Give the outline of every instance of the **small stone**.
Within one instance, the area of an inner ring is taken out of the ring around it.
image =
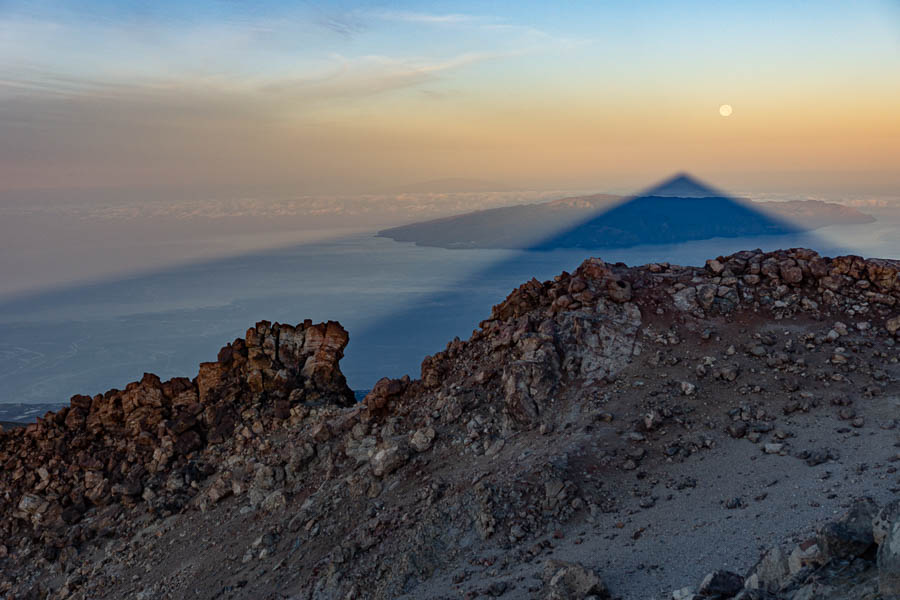
[[[486,447],[485,452],[485,457],[493,457],[498,455],[505,445],[505,442],[501,437],[492,442]]]
[[[276,490],[265,497],[261,504],[261,508],[266,511],[271,512],[284,508],[287,504],[285,495],[282,490]]]
[[[763,447],[763,451],[767,454],[779,454],[784,448],[784,444],[780,443],[766,443]]]
[[[893,335],[898,335],[900,332],[900,314],[886,321],[885,326],[888,332]]]
[[[376,452],[370,460],[373,473],[375,476],[380,477],[389,474],[404,465],[408,459],[408,454],[405,449],[398,445],[392,445]]]
[[[494,597],[498,597],[504,595],[508,588],[508,583],[501,581],[499,582],[493,582],[488,586],[487,590],[487,594]]]
[[[709,309],[715,300],[719,288],[715,285],[709,284],[705,284],[697,287],[697,301],[703,309]]]
[[[729,435],[734,438],[740,438],[744,437],[747,433],[747,425],[743,421],[740,421],[729,424],[726,430]]]
[[[310,437],[314,440],[318,442],[324,442],[328,441],[331,437],[331,432],[327,424],[322,422],[313,426],[310,432]]]
[[[31,494],[24,494],[21,499],[18,505],[18,510],[30,514],[35,514],[39,513],[44,501],[38,496]]]
[[[794,264],[783,264],[780,267],[780,272],[782,280],[787,283],[798,283],[802,281],[803,277],[802,270]]]
[[[672,591],[672,600],[694,600],[696,597],[691,587],[685,587],[678,590]]]
[[[638,505],[642,508],[650,508],[654,506],[656,502],[655,498],[649,496],[641,499]]]
[[[657,411],[653,410],[646,414],[643,421],[644,427],[647,431],[653,431],[660,427],[663,421],[662,415]]]
[[[745,501],[740,497],[735,497],[730,499],[725,502],[725,508],[731,510],[745,507]]]
[[[716,259],[711,259],[706,261],[706,266],[709,271],[716,275],[718,275],[722,273],[724,269],[724,265],[720,261]]]
[[[517,524],[510,527],[510,539],[514,542],[519,540],[525,537],[525,532],[522,527]]]
[[[673,299],[675,306],[680,310],[686,312],[693,312],[699,310],[699,305],[697,301],[697,289],[693,287],[687,287],[674,294]]]
[[[789,571],[792,576],[805,567],[811,565],[818,565],[822,563],[821,553],[818,545],[812,539],[797,546],[791,553],[788,558]]]
[[[614,414],[607,412],[600,412],[595,415],[595,419],[601,422],[607,423],[611,423],[614,419]],[[549,430],[552,431],[552,426]]]
[[[434,429],[430,427],[417,430],[410,439],[410,446],[417,452],[425,452],[430,448],[436,435],[436,433]]]

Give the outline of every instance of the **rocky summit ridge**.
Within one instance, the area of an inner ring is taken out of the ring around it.
[[[827,258],[802,248],[774,252],[744,251],[693,268],[662,263],[630,268],[593,258],[547,282],[529,281],[512,292],[470,336],[423,360],[420,378],[383,379],[357,404],[338,366],[349,334],[336,322],[293,326],[262,321],[201,366],[197,377],[162,381],[153,375],[103,395],[73,397],[69,406],[25,427],[0,432],[0,592],[11,598],[603,598],[900,598],[900,450],[900,262],[848,256]]]

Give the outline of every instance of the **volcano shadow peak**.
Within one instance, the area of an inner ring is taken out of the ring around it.
[[[541,204],[522,205],[475,212],[397,227],[379,232],[380,236],[399,241],[451,249],[488,248],[543,250],[593,248],[597,249],[628,248],[636,246],[672,244],[717,238],[772,236],[801,233],[824,226],[869,223],[875,219],[850,207],[818,201],[760,202],[736,198],[687,174],[678,174],[627,198],[602,194],[561,199]]]
[[[529,249],[544,250],[560,248],[621,248],[642,245],[672,244],[721,237],[737,237],[792,234],[802,231],[800,227],[767,213],[748,202],[731,197],[710,187],[705,186],[689,176],[678,176],[606,210],[600,211],[581,222],[533,244]]]
[[[720,237],[735,237],[792,234],[802,231],[800,227],[766,212],[747,201],[734,198],[685,174],[679,174],[607,210],[602,210],[569,228],[535,243],[530,249],[546,250],[560,248],[609,248],[678,243]]]

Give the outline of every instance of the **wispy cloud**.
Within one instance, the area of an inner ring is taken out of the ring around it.
[[[472,23],[480,21],[482,19],[476,16],[456,13],[444,14],[435,14],[418,12],[400,11],[381,11],[373,13],[373,16],[384,20],[411,23],[436,24],[451,24]]]
[[[313,19],[315,23],[326,30],[339,35],[343,37],[348,38],[358,35],[364,32],[368,29],[366,20],[357,11],[336,11],[324,9],[320,9],[314,13]]]
[[[568,43],[532,26],[503,22],[496,17],[472,14],[401,11],[366,12],[358,9],[340,11],[325,5],[312,5],[306,13],[265,17],[249,13],[223,21],[158,25],[153,21],[114,23],[100,21],[73,26],[65,22],[0,15],[0,97],[27,94],[55,96],[108,95],[125,88],[130,93],[136,88],[222,87],[228,90],[314,99],[362,97],[415,86],[481,62],[525,55],[561,47]],[[372,20],[392,21],[414,27],[452,26],[436,47],[400,44],[384,53],[379,35],[386,26]],[[322,29],[345,39],[321,38]],[[26,64],[17,57],[29,57]]]
[[[327,156],[373,161],[381,165],[371,172],[383,178],[381,166],[391,162],[383,148],[368,156],[381,140],[391,140],[393,153],[417,142],[436,148],[467,144],[461,131],[441,126],[426,134],[419,121],[443,123],[437,112],[455,109],[450,103],[437,103],[449,93],[461,97],[472,96],[469,75],[474,66],[546,50],[558,43],[553,37],[530,27],[504,23],[490,16],[404,12],[373,14],[314,6],[301,14],[242,14],[225,19],[200,21],[114,20],[69,21],[52,15],[24,18],[0,16],[0,186],[117,184],[132,181],[282,180],[342,178],[340,161]],[[419,43],[423,30],[435,44]]]
[[[265,93],[286,97],[293,101],[302,100],[309,101],[365,97],[416,86],[431,81],[440,76],[476,63],[502,58],[509,54],[501,52],[465,53],[442,60],[431,60],[400,58],[381,55],[367,55],[358,57],[332,56],[334,66],[327,72],[315,77],[282,78],[262,84],[259,89]]]
[[[534,25],[510,22],[496,16],[455,13],[448,14],[401,11],[384,11],[372,13],[372,17],[384,20],[415,25],[454,26],[458,28],[481,32],[489,32],[503,37],[496,39],[494,43],[517,43],[523,51],[511,53],[516,55],[525,53],[524,43],[530,43],[533,45],[527,51],[535,51],[533,44],[542,43],[566,49],[574,48],[592,43],[591,39],[552,34]]]

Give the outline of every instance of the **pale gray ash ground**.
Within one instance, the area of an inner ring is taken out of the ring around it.
[[[201,367],[196,378],[162,382],[151,374],[123,390],[73,398],[70,406],[34,424],[0,433],[0,591],[10,598],[291,598],[613,598],[874,599],[900,596],[900,262],[852,257],[824,258],[806,249],[741,252],[693,268],[660,263],[631,268],[591,259],[550,281],[525,283],[497,306],[467,341],[455,340],[422,362],[421,379],[383,379],[361,403],[356,403],[338,366],[350,336],[337,322],[292,326],[261,322]]]

